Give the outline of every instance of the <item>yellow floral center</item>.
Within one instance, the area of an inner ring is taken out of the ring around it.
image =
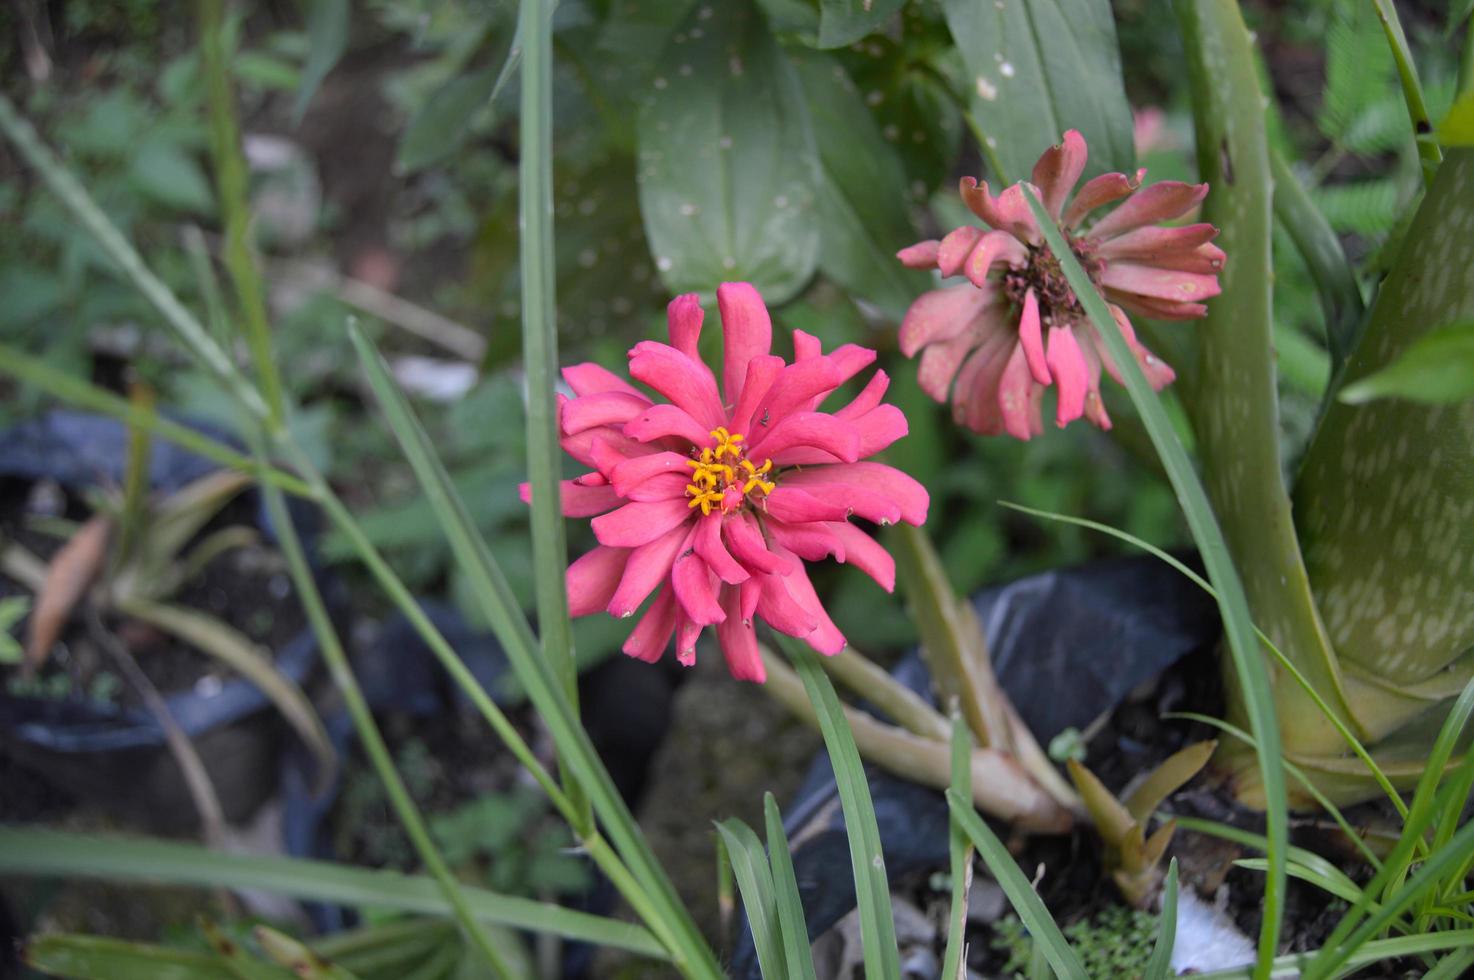
[[[686,490],[690,509],[700,506],[703,516],[709,515],[714,507],[724,514],[740,505],[744,499],[755,491],[760,491],[765,495],[773,490],[777,484],[765,478],[773,468],[772,459],[766,459],[760,466],[747,459],[741,445],[744,435],[731,433],[724,427],[718,427],[709,434],[718,442],[715,448],[705,446],[698,456],[686,461],[694,471]]]

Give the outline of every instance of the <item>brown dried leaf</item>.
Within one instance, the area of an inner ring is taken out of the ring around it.
[[[76,606],[103,568],[112,524],[111,519],[104,515],[95,515],[82,525],[72,537],[53,557],[29,620],[25,657],[27,670],[33,671],[41,666],[60,635]]]

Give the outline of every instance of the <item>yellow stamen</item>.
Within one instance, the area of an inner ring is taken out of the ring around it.
[[[690,499],[688,506],[691,510],[700,506],[703,516],[709,515],[713,507],[721,509],[727,506],[727,492],[736,488],[742,498],[758,490],[765,495],[777,487],[774,481],[763,479],[773,468],[772,459],[765,460],[760,467],[747,458],[741,444],[745,441],[743,434],[729,432],[725,427],[718,427],[709,433],[716,443],[715,447],[703,447],[699,455],[686,461],[693,471],[686,492]]]

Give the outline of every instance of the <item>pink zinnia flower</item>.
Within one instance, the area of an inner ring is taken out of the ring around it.
[[[923,241],[897,253],[907,267],[939,269],[943,276],[965,275],[967,282],[921,295],[907,312],[899,332],[900,349],[910,358],[920,351],[919,384],[935,401],[946,401],[950,390],[955,420],[984,435],[1004,432],[1024,440],[1042,432],[1040,405],[1046,386],[1058,388],[1056,420],[1060,427],[1083,415],[1104,430],[1111,426],[1098,390],[1102,366],[1119,384],[1120,374],[1048,249],[1018,183],[993,198],[986,186],[969,177],[960,181],[963,201],[992,230],[964,225],[940,240]],[[1183,216],[1203,199],[1209,187],[1172,181],[1141,188],[1143,169],[1133,177],[1113,172],[1089,180],[1068,200],[1086,164],[1087,147],[1079,132],[1070,131],[1035,164],[1030,187],[1061,226],[1074,253],[1109,302],[1112,314],[1154,389],[1172,382],[1175,372],[1138,342],[1125,311],[1156,319],[1178,320],[1202,317],[1207,311],[1202,301],[1219,293],[1218,275],[1225,253],[1211,242],[1218,230],[1207,223],[1162,228],[1155,223]],[[1120,205],[1082,231],[1082,224],[1093,211],[1121,199]]]
[[[660,403],[595,363],[580,364],[563,372],[576,397],[559,402],[564,450],[594,470],[561,486],[564,514],[590,518],[599,546],[570,565],[567,582],[570,611],[575,617],[603,611],[629,618],[655,592],[654,600],[623,646],[624,653],[654,663],[675,635],[679,661],[694,664],[696,638],[713,625],[732,676],[762,682],[766,674],[757,650],[754,617],[828,655],[838,652],[847,642],[821,605],[802,562],[831,557],[859,567],[889,592],[896,578],[893,559],[869,534],[848,520],[853,515],[878,524],[924,522],[930,498],[919,482],[883,463],[864,461],[907,433],[907,420],[897,407],[880,403],[889,379],[879,370],[853,399],[833,413],[818,411],[824,399],[874,361],[876,352],[850,344],[823,355],[818,338],[794,331],[795,364],[770,353],[772,325],[761,297],[749,283],[728,283],[717,290],[725,347],[721,384],[697,353],[703,313],[695,293],[678,297],[667,307],[671,345],[645,340],[629,351],[629,374],[668,400]]]

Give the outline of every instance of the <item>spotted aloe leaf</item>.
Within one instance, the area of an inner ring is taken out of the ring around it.
[[[1110,3],[1104,0],[948,0],[943,4],[946,20],[967,69],[970,110],[988,138],[988,155],[1005,172],[993,176],[1010,181],[1026,178],[1041,150],[1058,142],[1062,133],[1071,128],[1081,131],[1091,149],[1087,177],[1103,172],[1128,172],[1134,169],[1132,116],[1125,95]]]
[[[1278,404],[1272,332],[1272,179],[1266,137],[1263,99],[1256,75],[1252,42],[1234,0],[1177,0],[1176,9],[1183,31],[1195,116],[1200,175],[1210,186],[1202,217],[1220,228],[1218,243],[1230,257],[1220,277],[1223,293],[1209,304],[1209,315],[1197,329],[1199,359],[1183,386],[1198,441],[1206,487],[1243,582],[1255,623],[1303,672],[1334,710],[1346,714],[1338,666],[1320,621],[1300,551],[1280,462]],[[1313,752],[1340,750],[1340,736],[1298,686],[1279,676],[1275,688],[1277,714],[1287,746]],[[1246,760],[1244,779],[1253,780],[1252,763]],[[1252,786],[1240,790],[1252,800]]]
[[[1456,695],[1469,674],[1468,655],[1474,644],[1474,592],[1467,583],[1474,568],[1474,400],[1435,404],[1389,397],[1360,404],[1337,403],[1331,406],[1306,456],[1294,498],[1307,567],[1331,638],[1347,670],[1348,688],[1364,726],[1379,734],[1391,732],[1432,702]],[[1363,341],[1346,366],[1348,387],[1400,360],[1443,325],[1473,317],[1474,313],[1474,148],[1450,151],[1410,227],[1396,265],[1381,286]]]
[[[780,304],[795,295],[812,276],[819,256],[819,231],[814,219],[818,161],[807,108],[796,74],[758,10],[748,1],[701,4],[673,37],[657,68],[650,97],[639,114],[639,199],[647,236],[661,276],[672,293],[709,292],[721,281],[751,281],[770,304]]]

